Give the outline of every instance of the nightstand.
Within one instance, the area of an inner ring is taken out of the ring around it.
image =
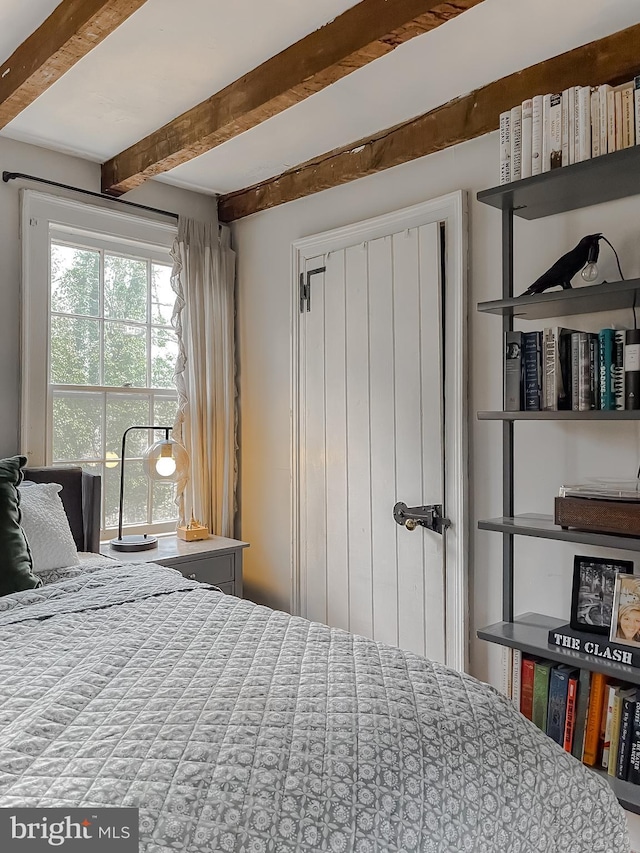
[[[248,543],[219,536],[211,536],[205,540],[186,542],[180,539],[174,534],[158,536],[158,547],[150,550],[136,552],[119,552],[112,549],[108,542],[101,543],[100,553],[123,563],[155,563],[177,569],[187,578],[214,585],[226,593],[242,598],[242,553],[244,548],[248,547]]]

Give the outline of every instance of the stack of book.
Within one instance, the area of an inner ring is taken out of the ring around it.
[[[583,86],[572,87],[556,94],[538,95],[500,115],[500,184],[512,182],[571,164],[640,144],[640,75],[633,80],[620,86],[601,85],[597,87]]]
[[[522,656],[519,661],[520,673],[515,670],[513,700],[523,714],[567,751],[587,765],[603,769],[610,775],[640,785],[640,689],[628,684],[616,682],[603,674],[575,668],[566,664],[555,664],[544,659]]]
[[[608,410],[640,410],[640,329],[616,330],[609,328],[593,333],[556,327],[532,332],[513,331],[505,333],[504,368],[505,411]]]

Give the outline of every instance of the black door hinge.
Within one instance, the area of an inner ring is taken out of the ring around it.
[[[311,307],[311,284],[310,280],[313,275],[321,274],[326,271],[326,265],[309,271],[305,273],[300,273],[299,279],[300,299],[300,312],[304,314],[305,310],[310,313]]]

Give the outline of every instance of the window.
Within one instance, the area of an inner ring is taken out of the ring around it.
[[[178,402],[172,376],[179,347],[170,321],[175,297],[170,284],[171,264],[169,248],[176,229],[119,213],[26,192],[22,203],[25,253],[23,337],[24,341],[23,443],[31,464],[80,464],[103,477],[102,532],[107,537],[117,526],[122,434],[127,427],[152,423],[173,425]],[[174,528],[177,513],[172,485],[150,482],[143,473],[141,456],[155,434],[142,431],[130,433],[127,439],[124,522],[132,530],[160,531]]]

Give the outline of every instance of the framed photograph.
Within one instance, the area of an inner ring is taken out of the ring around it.
[[[640,647],[640,576],[631,576],[625,574],[617,576],[615,586],[612,620],[610,634],[610,640],[618,644]]]
[[[617,575],[631,575],[633,571],[633,562],[627,561],[579,556],[575,556],[572,595],[571,617],[570,622],[571,628],[609,636],[612,625],[615,587]]]

